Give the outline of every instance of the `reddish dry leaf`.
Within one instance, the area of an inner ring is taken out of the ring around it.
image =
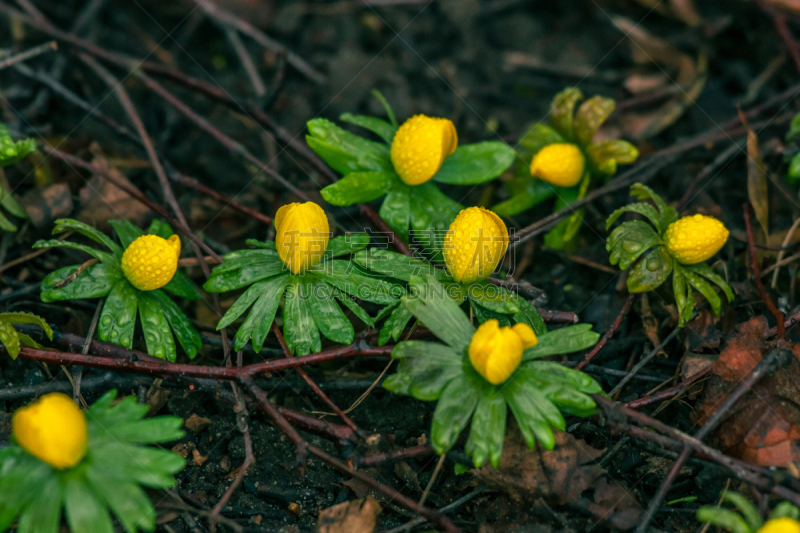
[[[39,229],[50,225],[55,219],[67,217],[72,213],[73,207],[72,195],[68,185],[63,183],[49,185],[43,188],[36,188],[32,189],[21,198],[21,203],[25,209],[32,224]]]
[[[82,209],[76,218],[107,233],[111,230],[108,220],[113,219],[122,219],[131,221],[135,225],[141,227],[151,214],[147,207],[124,191],[113,184],[97,175],[91,178],[80,192],[80,201]],[[96,156],[92,162],[101,169],[113,174],[120,180],[133,188],[133,186],[124,175],[108,164],[107,160]]]
[[[382,509],[378,501],[368,495],[366,498],[341,503],[320,511],[317,524],[319,533],[372,533],[376,526],[376,520]]]

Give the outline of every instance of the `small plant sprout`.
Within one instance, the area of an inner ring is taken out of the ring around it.
[[[519,141],[514,178],[505,184],[512,197],[492,209],[501,216],[514,216],[556,196],[554,211],[559,210],[583,198],[588,191],[592,176],[607,177],[616,173],[618,164],[631,163],[638,158],[638,150],[630,143],[623,140],[607,140],[592,142],[596,132],[616,107],[614,100],[598,96],[590,98],[581,104],[575,113],[575,105],[585,97],[578,88],[567,88],[555,96],[551,104],[550,126],[540,123],[534,124]],[[579,210],[552,229],[545,237],[545,245],[560,250],[573,239],[581,225],[583,218],[583,208]]]
[[[588,375],[540,358],[587,349],[600,338],[585,324],[570,326],[551,332],[535,333],[529,325],[501,326],[497,320],[488,320],[475,329],[466,315],[450,297],[448,289],[432,276],[411,276],[409,295],[402,297],[402,305],[443,342],[402,341],[393,349],[392,357],[400,361],[397,372],[385,381],[384,386],[394,393],[409,395],[424,401],[437,401],[431,429],[431,444],[438,454],[446,453],[456,442],[462,430],[471,425],[465,450],[477,467],[488,461],[496,467],[501,459],[508,407],[513,414],[528,446],[533,448],[537,440],[544,449],[552,449],[554,445],[553,430],[565,431],[564,413],[587,417],[594,412],[595,404],[589,394],[602,393],[601,386]]]
[[[0,167],[8,166],[17,162],[32,152],[36,150],[36,145],[34,139],[26,139],[15,142],[6,126],[0,123]],[[25,210],[16,200],[8,189],[1,178],[0,180],[0,206],[14,216],[21,218],[27,218],[28,216]],[[9,231],[16,231],[17,227],[0,210],[0,230]]]
[[[47,276],[42,283],[41,299],[45,302],[106,297],[98,324],[98,336],[101,340],[117,344],[128,348],[132,347],[138,310],[148,351],[151,355],[172,361],[176,359],[176,339],[188,356],[194,358],[202,344],[198,333],[180,308],[164,291],[193,300],[199,299],[199,293],[186,275],[177,270],[181,242],[166,223],[158,221],[152,222],[147,235],[128,221],[109,221],[120,239],[121,246],[99,231],[81,222],[70,219],[60,219],[55,222],[53,234],[74,231],[106,247],[108,252],[87,245],[57,240],[38,241],[33,248],[65,247],[83,251],[93,258],[83,264],[60,268]]]
[[[225,262],[215,267],[204,287],[208,292],[223,292],[247,288],[219,322],[217,329],[227,327],[252,308],[236,334],[234,348],[239,351],[250,341],[257,352],[262,348],[283,298],[283,335],[291,353],[299,356],[321,351],[321,335],[337,343],[351,343],[354,338],[354,327],[340,307],[337,301],[367,325],[372,326],[374,322],[364,309],[354,302],[354,298],[382,305],[396,304],[402,288],[371,276],[350,261],[332,259],[364,249],[370,242],[368,234],[356,233],[329,239],[329,224],[325,212],[314,202],[288,204],[279,209],[274,220],[276,232],[275,242],[246,241],[257,249],[236,251],[224,256]]]
[[[51,341],[53,336],[53,331],[47,322],[40,317],[32,314],[17,312],[9,312],[5,313],[0,313],[0,339],[8,354],[12,359],[16,359],[19,354],[21,345],[34,348],[43,348],[28,335],[17,331],[13,326],[17,324],[32,324],[40,326]]]
[[[354,259],[361,267],[381,275],[408,282],[412,276],[431,275],[444,284],[448,291],[448,295],[458,303],[468,301],[475,316],[480,323],[493,318],[504,326],[514,323],[528,324],[538,334],[547,331],[544,323],[535,307],[515,293],[503,287],[493,284],[485,279],[495,271],[508,249],[509,239],[508,230],[501,218],[491,211],[480,207],[469,207],[461,211],[445,233],[442,244],[442,255],[446,269],[437,268],[429,263],[386,250],[376,249],[362,250],[355,254]],[[379,336],[379,344],[383,345],[391,338],[396,341],[413,315],[399,303],[392,308],[387,308],[375,320],[388,316]]]
[[[733,533],[800,533],[800,509],[786,501],[779,503],[774,509],[765,523],[757,509],[745,496],[736,492],[727,491],[722,494],[721,502],[730,503],[735,507],[737,511],[715,506],[703,506],[697,510],[697,520]]]
[[[307,143],[328,165],[345,177],[321,191],[323,198],[331,204],[342,206],[372,201],[385,196],[379,214],[401,239],[408,240],[409,229],[434,237],[427,242],[430,249],[437,249],[436,230],[444,231],[463,206],[447,197],[433,182],[456,185],[475,185],[492,180],[504,172],[514,162],[514,150],[504,143],[492,141],[459,146],[456,128],[449,119],[415,115],[398,127],[393,111],[380,93],[372,92],[385,105],[389,122],[374,117],[343,114],[340,120],[365,128],[380,138],[380,142],[357,136],[324,119],[314,119],[308,123]]]
[[[665,203],[661,197],[643,184],[634,184],[631,188],[631,195],[641,200],[651,200],[655,206],[644,202],[632,203],[613,212],[606,221],[606,229],[610,228],[622,214],[629,212],[641,215],[648,220],[625,221],[612,231],[607,240],[606,248],[610,253],[610,264],[618,264],[622,270],[631,269],[626,284],[631,293],[652,291],[664,283],[672,275],[673,290],[681,326],[686,324],[694,310],[693,288],[702,294],[710,304],[715,314],[719,314],[722,301],[711,283],[721,288],[730,303],[734,298],[733,291],[725,280],[704,263],[719,251],[728,239],[729,232],[722,223],[714,218],[700,214],[678,218],[676,211]]]
[[[143,419],[149,408],[131,396],[113,405],[117,391],[110,391],[103,396],[84,414],[70,397],[60,393],[49,393],[13,414],[11,445],[0,450],[0,532],[7,531],[16,520],[18,533],[58,533],[63,509],[69,529],[75,533],[111,533],[115,531],[111,514],[115,515],[126,532],[154,531],[156,515],[152,503],[142,488],[165,489],[175,485],[174,475],[185,467],[184,459],[174,453],[146,445],[173,441],[183,436],[180,417],[164,416]]]

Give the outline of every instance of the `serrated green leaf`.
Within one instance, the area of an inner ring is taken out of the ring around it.
[[[468,297],[481,306],[494,312],[502,314],[512,314],[517,313],[520,309],[520,297],[516,294],[501,286],[497,286],[485,280],[473,283],[465,287]]]
[[[705,263],[698,263],[691,265],[681,265],[682,268],[704,277],[721,288],[726,295],[728,302],[732,302],[734,299],[734,294],[730,286],[723,277],[717,274]]]
[[[641,183],[636,183],[630,186],[630,195],[641,200],[648,199],[652,200],[656,205],[657,209],[663,214],[667,206],[666,202],[648,186]]]
[[[175,336],[184,351],[190,359],[194,359],[198,351],[202,346],[202,341],[199,334],[190,321],[174,301],[161,290],[149,291],[150,297],[154,299],[159,305]]]
[[[110,238],[98,230],[82,222],[72,219],[58,219],[54,222],[53,235],[70,231],[74,231],[79,233],[94,241],[107,247],[113,253],[119,257],[121,257],[123,249]]]
[[[402,298],[402,304],[426,327],[446,343],[460,352],[466,349],[471,341],[475,329],[465,314],[448,295],[445,287],[434,278],[429,276],[423,277],[414,276],[409,281],[409,288],[410,294]]]
[[[381,346],[385,345],[391,337],[396,342],[413,316],[403,305],[397,305],[393,310],[384,324],[379,335],[378,345]]]
[[[13,325],[16,324],[29,324],[38,325],[45,333],[51,341],[53,337],[53,331],[49,324],[42,318],[34,314],[22,312],[8,312],[4,313],[0,313],[0,321],[5,321]]]
[[[513,148],[502,142],[496,141],[487,141],[479,143],[459,146],[451,156],[446,157],[439,171],[434,175],[433,179],[438,182],[443,183],[461,185],[474,185],[493,180],[511,166],[516,156]]]
[[[762,527],[764,523],[757,508],[743,495],[733,491],[726,491],[723,492],[721,499],[724,502],[728,502],[732,504],[736,507],[743,517],[752,531],[756,531]]]
[[[32,152],[36,150],[36,144],[34,139],[30,138],[21,140],[14,142],[10,132],[6,126],[0,123],[0,167],[8,166],[17,162]]]
[[[349,344],[353,342],[354,336],[354,328],[337,303],[333,295],[333,288],[325,282],[306,279],[306,290],[311,297],[309,304],[315,324],[323,336],[332,341],[343,344]]]
[[[393,171],[393,166],[389,157],[389,147],[385,144],[371,141],[348,132],[325,119],[318,118],[312,120],[307,123],[310,134],[307,138],[308,145],[333,168],[343,174],[364,171]]]
[[[537,438],[543,449],[552,450],[554,446],[555,440],[551,427],[563,431],[565,427],[565,422],[557,407],[539,390],[530,386],[526,386],[522,380],[516,380],[513,375],[501,389],[502,394],[512,411],[525,441],[529,448],[533,448]]]
[[[658,246],[652,249],[631,268],[628,278],[627,283],[628,290],[633,293],[652,291],[666,281],[673,268],[673,259],[664,246]]]
[[[344,292],[365,301],[386,305],[394,303],[404,291],[399,285],[369,276],[360,271],[353,262],[340,260],[331,260],[322,262],[306,272],[324,281]]]
[[[608,140],[589,144],[586,151],[591,163],[597,171],[607,175],[612,175],[616,173],[618,164],[626,164],[635,161],[638,157],[639,153],[637,148],[629,142],[622,140]]]
[[[697,510],[697,517],[698,521],[708,523],[712,525],[720,527],[732,533],[752,533],[744,519],[736,513],[730,510],[713,506],[703,506]]]
[[[108,475],[108,472],[90,464],[86,472],[88,482],[94,494],[103,500],[106,505],[113,511],[127,533],[136,533],[139,529],[150,532],[155,530],[155,513],[151,501],[144,492],[137,484],[127,481],[120,480]]]
[[[505,433],[507,414],[507,406],[506,401],[496,388],[487,386],[481,393],[471,423],[469,436],[464,450],[472,459],[476,467],[481,467],[488,458],[492,466],[496,468],[500,461]]]
[[[310,296],[307,291],[303,278],[291,275],[285,293],[285,302],[283,314],[283,334],[289,350],[293,355],[302,356],[321,351],[321,343],[318,329],[314,321],[310,307]]]
[[[103,306],[98,324],[98,336],[102,341],[117,344],[130,349],[133,343],[133,338],[136,321],[136,315],[138,303],[138,291],[124,277],[116,283],[109,293]]]
[[[64,493],[64,505],[67,522],[72,532],[113,533],[114,529],[111,517],[103,502],[99,500],[81,477],[71,476],[65,484]]]
[[[566,326],[557,330],[549,331],[538,336],[538,343],[534,346],[525,350],[523,357],[523,361],[542,358],[551,355],[573,353],[590,347],[597,343],[600,337],[598,333],[591,331],[593,325],[589,324],[576,324],[578,325]]]
[[[515,378],[532,383],[539,389],[549,384],[554,384],[561,388],[568,388],[586,394],[602,394],[603,390],[599,383],[586,373],[573,369],[552,361],[535,360],[527,362],[519,368]]]
[[[50,475],[37,487],[36,494],[20,516],[17,529],[18,533],[57,533],[61,519],[62,487],[56,475]]]
[[[19,447],[8,447],[0,451],[0,531],[6,531],[31,500],[36,496],[47,479],[53,477],[53,469],[48,465],[34,458]]]
[[[613,265],[618,263],[621,270],[626,270],[644,253],[651,248],[660,244],[661,239],[650,224],[640,220],[625,222],[613,230],[607,240],[606,249],[610,252],[609,261]]]
[[[363,268],[381,275],[386,276],[400,280],[407,281],[413,276],[422,276],[431,275],[442,281],[452,280],[446,270],[438,268],[425,261],[388,250],[374,248],[357,252],[353,257],[354,261]]]
[[[251,303],[251,298],[256,302],[247,318],[237,331],[235,339],[234,350],[241,350],[252,338],[253,350],[260,351],[270,330],[279,306],[282,297],[291,276],[285,275],[272,278],[254,285],[243,295],[239,299],[223,318],[223,322],[227,321],[229,314],[233,315],[239,312],[238,308],[234,312],[234,307],[238,306],[242,300],[242,313]]]
[[[100,263],[89,266],[71,283],[59,289],[53,289],[53,287],[73,274],[79,269],[81,265],[75,265],[62,268],[50,273],[42,282],[42,289],[41,298],[44,303],[75,299],[89,299],[107,296],[112,288],[123,276],[121,270],[117,267],[113,267]]]
[[[673,270],[673,275],[672,279],[673,285],[673,292],[679,315],[679,325],[684,327],[691,316],[694,307],[694,303],[690,287],[687,285],[685,276],[681,267],[676,266]]]
[[[213,292],[225,292],[241,288],[256,282],[281,274],[288,274],[288,269],[280,260],[276,253],[269,250],[248,250],[249,253],[224,262],[213,269],[209,278],[203,286],[206,291]]]
[[[352,297],[335,288],[333,291],[334,296],[350,311],[366,325],[371,327],[374,325],[375,321],[369,314],[354,301]]]
[[[467,425],[477,405],[479,388],[475,385],[480,376],[476,378],[466,373],[461,373],[449,381],[441,393],[434,412],[430,437],[432,446],[439,456],[450,450],[457,440],[461,432]]]
[[[369,116],[359,115],[353,115],[349,113],[345,113],[339,116],[339,120],[359,126],[368,130],[374,133],[384,140],[390,146],[397,129],[397,126],[378,118]]]
[[[143,291],[138,293],[138,305],[140,318],[147,347],[148,353],[153,356],[173,362],[176,360],[176,348],[170,325],[156,300],[152,298],[149,291]]]
[[[127,220],[109,220],[109,224],[112,226],[121,242],[122,248],[125,249],[136,239],[144,234],[142,230]]]
[[[264,292],[267,287],[279,277],[285,279],[284,284],[287,280],[288,276],[276,276],[253,284],[239,297],[223,316],[217,325],[216,330],[218,331],[226,327],[231,324],[241,316]],[[283,294],[281,292],[278,297]]]
[[[19,354],[20,350],[20,341],[17,332],[10,323],[2,320],[0,320],[0,340],[11,358],[15,360]]]
[[[90,451],[93,467],[106,469],[106,477],[123,481],[132,481],[150,488],[169,488],[175,485],[174,474],[185,467],[185,461],[175,453],[150,447],[137,446],[108,440],[94,445]]]
[[[103,436],[110,439],[116,443],[141,444],[154,444],[174,441],[183,437],[185,433],[182,429],[184,419],[174,416],[159,416],[143,420],[134,419],[103,428]]]
[[[627,212],[636,213],[648,218],[655,227],[658,228],[661,222],[661,213],[656,208],[649,204],[643,203],[633,203],[622,207],[614,211],[606,220],[606,229],[610,228],[613,223],[623,214]]]
[[[33,244],[33,248],[37,249],[44,248],[58,248],[56,247],[75,249],[86,253],[102,263],[112,267],[119,267],[119,261],[115,256],[109,253],[98,250],[89,246],[67,241],[61,241],[54,239],[49,240],[40,240]]]
[[[550,113],[551,123],[554,129],[558,131],[567,140],[574,140],[573,119],[574,109],[577,102],[583,99],[583,94],[579,89],[572,87],[568,87],[563,90],[554,97],[550,109]]]
[[[520,310],[512,317],[515,322],[527,324],[533,329],[537,336],[540,336],[547,333],[546,325],[543,320],[537,309],[524,298],[520,297],[519,302]]]
[[[719,315],[721,308],[721,299],[714,289],[714,287],[703,278],[691,271],[687,270],[683,270],[683,274],[689,284],[704,296],[709,303],[715,315]]]
[[[583,146],[589,145],[596,132],[615,109],[615,100],[598,96],[593,96],[582,103],[575,115],[573,122],[573,129],[576,141]]]
[[[395,393],[409,395],[423,401],[431,401],[439,399],[444,389],[450,381],[463,373],[465,365],[464,357],[450,347],[437,343],[421,341],[403,341],[396,345],[392,352],[392,357],[400,361],[397,372],[384,382],[384,387]]]
[[[338,206],[346,206],[358,203],[366,203],[384,196],[392,186],[397,177],[394,172],[386,171],[363,171],[347,173],[343,178],[324,188],[319,192],[328,203]]]

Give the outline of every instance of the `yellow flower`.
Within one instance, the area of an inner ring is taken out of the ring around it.
[[[533,158],[530,169],[531,174],[553,185],[564,187],[570,187],[576,185],[580,180],[584,172],[585,164],[585,159],[579,148],[573,144],[563,143],[556,143],[545,146]]]
[[[800,522],[794,519],[787,517],[782,517],[769,520],[759,529],[757,533],[800,533]]]
[[[481,324],[473,336],[469,348],[469,358],[474,368],[489,382],[496,385],[502,383],[508,379],[520,364],[524,350],[537,344],[538,340],[534,332],[528,325],[519,323],[511,327],[500,327],[497,319],[491,319]]]
[[[455,151],[458,143],[456,129],[450,120],[442,118],[434,118],[423,115],[415,115],[402,124],[397,131],[392,142],[390,151],[391,159],[397,173],[405,184],[412,185],[419,185],[428,181],[439,171],[445,158]]]
[[[470,207],[461,211],[450,226],[443,243],[443,254],[447,268],[454,280],[460,283],[470,283],[484,279],[492,273],[507,250],[509,238],[507,229],[501,218],[491,211],[480,207]]]
[[[327,216],[321,207],[312,202],[287,204],[277,211],[274,221],[276,232],[275,241],[279,257],[292,273],[299,274],[320,261],[326,250],[329,239],[329,226]]]
[[[664,236],[669,252],[680,264],[694,264],[707,260],[718,252],[728,239],[729,231],[720,221],[712,217],[696,214],[697,215],[684,217],[669,225]]]
[[[156,235],[142,235],[135,240],[126,248],[121,261],[121,267],[125,276],[132,285],[141,291],[150,291],[163,287],[172,279],[176,271],[181,248],[180,238],[176,235],[172,235],[168,240]]]
[[[70,397],[61,393],[51,393],[41,397],[36,401],[16,411],[12,419],[12,433],[18,444],[31,455],[58,469],[72,468],[79,463],[87,452],[88,432],[87,424],[84,414]]]

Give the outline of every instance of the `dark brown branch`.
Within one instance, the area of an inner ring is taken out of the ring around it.
[[[636,296],[635,294],[630,294],[623,305],[619,313],[611,325],[609,329],[592,349],[591,351],[587,353],[582,361],[578,363],[575,369],[580,370],[585,367],[604,346],[620,326],[623,320],[629,311]]]

